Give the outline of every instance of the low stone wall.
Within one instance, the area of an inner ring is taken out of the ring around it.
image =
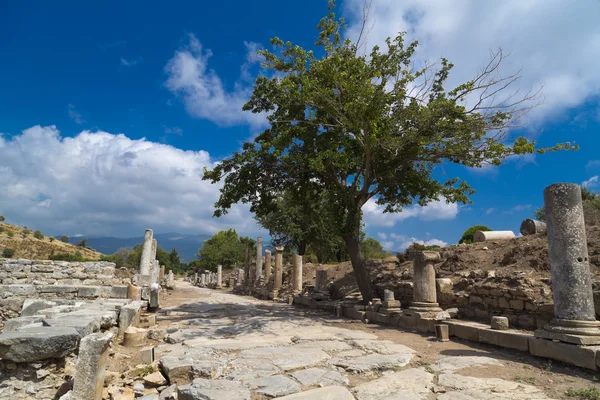
[[[108,262],[74,262],[39,260],[11,259],[0,259],[0,321],[18,316],[24,300],[28,298],[63,299],[127,298],[127,284],[131,280],[128,278],[118,278],[115,273],[116,264]]]

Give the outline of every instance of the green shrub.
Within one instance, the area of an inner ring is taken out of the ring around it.
[[[4,222],[6,219],[4,215],[0,215],[0,222]]]
[[[0,233],[3,233],[5,230],[6,229],[2,226],[0,226]]]
[[[460,240],[459,239],[459,243],[464,243],[469,244],[473,243],[474,237],[475,232],[480,231],[491,231],[491,229],[486,226],[482,225],[476,225],[467,229],[463,234]]]
[[[14,236],[14,232],[12,231],[8,231],[7,233],[9,238],[15,237]]]
[[[65,253],[61,253],[51,254],[48,258],[50,259],[48,260],[61,261],[81,262],[86,261],[86,260],[81,253],[81,252],[78,251],[73,254]]]
[[[87,239],[85,238],[80,241],[80,242],[75,245],[79,247],[87,248]]]
[[[31,229],[30,229],[26,227],[25,227],[22,232],[23,235],[26,236],[32,233]]]
[[[65,243],[69,243],[69,237],[65,235],[63,235],[60,237],[60,241],[61,241]]]
[[[52,236],[50,238],[49,236],[49,241],[52,242],[56,240],[56,238]]]
[[[5,258],[12,258],[15,252],[15,250],[10,248],[5,248],[2,253],[2,257]]]
[[[43,240],[44,238],[44,236],[42,232],[38,230],[36,230],[33,235],[36,239]]]

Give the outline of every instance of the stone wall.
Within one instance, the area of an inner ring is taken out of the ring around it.
[[[117,277],[114,263],[106,262],[75,262],[15,259],[0,259],[0,320],[17,316],[26,298],[90,299],[99,298],[127,298],[127,284],[131,279]]]

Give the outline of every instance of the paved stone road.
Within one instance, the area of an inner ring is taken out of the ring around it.
[[[167,343],[158,347],[157,354],[171,381],[179,383],[180,399],[209,399],[232,400],[272,398],[285,399],[363,400],[422,399],[455,400],[484,399],[550,399],[538,387],[495,378],[475,378],[463,372],[469,367],[502,368],[502,363],[492,358],[477,356],[442,356],[430,366],[410,367],[418,356],[414,350],[404,345],[380,339],[375,334],[339,327],[339,319],[318,315],[297,308],[211,290],[187,287],[183,290],[197,290],[197,301],[161,311],[161,324],[169,323]],[[178,281],[178,286],[187,285]]]

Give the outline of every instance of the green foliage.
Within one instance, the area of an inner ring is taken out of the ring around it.
[[[465,231],[459,241],[459,243],[464,243],[469,244],[473,243],[474,237],[474,235],[476,231],[491,231],[491,229],[486,226],[482,225],[474,225],[476,226],[472,226]]]
[[[384,250],[382,246],[378,240],[374,238],[367,238],[361,242],[361,248],[364,255],[365,259],[369,260],[370,259],[381,259],[390,256],[390,253]]]
[[[12,258],[15,252],[15,250],[10,248],[5,248],[2,253],[2,257],[5,258]]]
[[[36,230],[33,235],[36,239],[42,240],[44,239],[44,235],[43,234],[40,230]]]
[[[54,242],[56,239],[56,237],[52,236],[50,236],[49,239],[50,242]]]
[[[406,253],[398,252],[396,253],[396,257],[399,263],[401,264],[407,261],[407,258],[405,254]]]
[[[534,211],[533,216],[535,219],[536,220],[545,222],[546,220],[544,207],[539,207]]]
[[[7,234],[9,238],[15,237],[14,236],[14,232],[12,231],[8,231]]]
[[[3,233],[5,230],[6,229],[2,226],[0,226],[0,233]]]
[[[80,242],[75,245],[78,247],[80,247],[87,248],[88,244],[87,246],[87,238],[85,238],[80,241]]]
[[[84,258],[81,252],[79,251],[74,252],[76,253],[60,253],[52,254],[47,258],[50,260],[59,261],[80,262],[89,261],[88,259]]]
[[[582,400],[600,400],[600,390],[596,387],[590,386],[586,389],[576,389],[570,388],[564,393],[569,397],[575,397]]]
[[[581,186],[581,193],[584,216],[585,221],[587,225],[600,225],[600,194],[591,190],[586,186]],[[533,217],[537,220],[546,222],[545,210],[544,207],[538,207],[533,214]]]
[[[22,234],[24,238],[25,237],[31,234],[32,234],[32,230],[26,227],[22,230]]]
[[[69,237],[65,235],[63,235],[60,237],[60,241],[61,241],[65,243],[69,243]]]
[[[6,219],[4,215],[0,215],[0,222],[4,222]]]
[[[250,246],[250,239],[246,238],[240,240],[237,233],[234,229],[220,231],[216,233],[209,239],[204,242],[203,247],[198,250],[198,256],[200,268],[211,270],[216,270],[217,265],[222,265],[223,269],[233,268],[240,265],[243,265],[246,245]]]
[[[224,181],[214,215],[221,216],[236,202],[249,203],[252,212],[261,217],[277,207],[277,200],[289,188],[327,198],[336,235],[343,238],[364,301],[372,300],[373,290],[359,245],[363,206],[371,199],[386,212],[400,212],[415,202],[422,206],[440,199],[453,203],[467,203],[474,190],[457,176],[440,182],[439,166],[446,162],[477,168],[490,164],[498,166],[509,156],[577,148],[568,143],[546,148],[536,148],[536,143],[523,137],[510,137],[508,131],[531,107],[530,98],[519,98],[505,92],[516,77],[498,78],[497,70],[503,59],[502,52],[494,54],[488,66],[475,78],[450,90],[444,88],[453,65],[444,58],[434,68],[430,63],[419,69],[415,67],[416,42],[406,45],[403,33],[387,39],[385,49],[375,46],[366,57],[360,51],[361,44],[348,40],[342,41],[344,25],[333,13],[334,3],[330,2],[330,13],[318,24],[319,34],[316,52],[277,38],[270,39],[275,51],[259,50],[266,72],[256,79],[253,94],[243,110],[266,114],[271,126],[230,157],[223,160],[212,170],[206,170],[203,178],[214,183]],[[482,99],[473,106],[466,106],[466,98]],[[295,199],[302,202],[312,201],[309,195]]]

